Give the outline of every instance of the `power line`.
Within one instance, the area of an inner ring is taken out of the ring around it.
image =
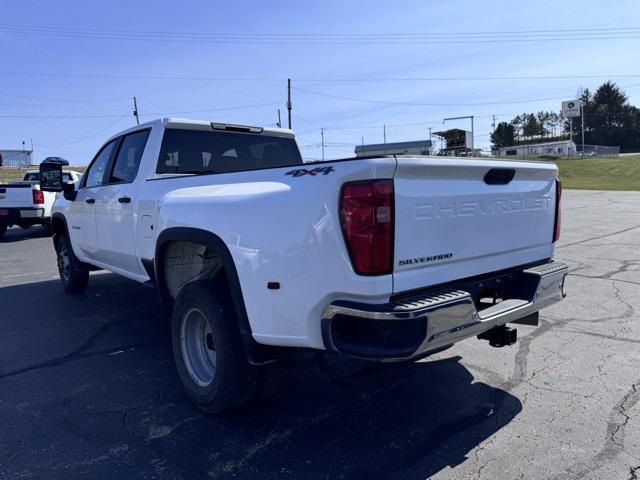
[[[268,103],[265,103],[250,105],[212,108],[186,111],[161,112],[146,112],[145,115],[159,116],[188,114],[195,113],[202,113],[220,111],[227,111],[253,108],[265,106],[281,105],[283,102],[272,102]],[[72,114],[66,115],[13,115],[0,115],[0,118],[34,118],[43,119],[88,118],[115,118],[121,115],[106,114],[76,115]]]
[[[418,122],[408,123],[390,124],[388,123],[384,124],[382,123],[374,125],[370,124],[368,125],[346,126],[339,126],[324,127],[325,131],[359,131],[363,129],[376,129],[381,130],[384,126],[396,128],[399,127],[423,127],[432,124],[442,124],[442,118],[435,120],[426,120]],[[312,133],[317,133],[318,128],[300,131],[296,131],[296,136],[300,137]],[[306,122],[312,123],[317,125],[321,125],[320,123],[306,119],[304,119],[298,116],[297,118]],[[483,118],[491,118],[493,115],[480,115],[474,117],[478,119]],[[500,116],[511,117],[515,116],[517,114],[500,114]]]
[[[400,36],[407,36],[474,35],[509,34],[533,34],[537,33],[544,34],[559,32],[581,33],[615,31],[638,31],[640,27],[623,27],[619,26],[611,27],[566,29],[568,28],[556,29],[521,30],[478,31],[428,32],[386,32],[364,33],[349,32],[339,33],[287,33],[273,32],[269,33],[241,32],[214,33],[208,32],[180,32],[163,30],[159,31],[149,31],[95,28],[67,26],[63,27],[57,25],[56,26],[0,23],[0,27],[43,29],[62,29],[74,31],[81,31],[111,33],[149,34],[172,35],[225,36],[253,37],[257,36],[278,37],[305,37],[324,36],[331,37],[340,36],[352,37],[373,36],[377,37]]]
[[[66,143],[53,145],[36,144],[36,146],[46,148],[55,148],[60,147],[67,146],[80,143],[96,136],[100,134],[119,123],[124,118],[129,116],[129,113],[126,113],[114,121],[98,131],[77,140]]]
[[[98,98],[94,99],[87,99],[65,98],[42,97],[36,96],[32,96],[17,94],[12,93],[0,92],[0,96],[6,96],[10,97],[28,99],[45,101],[68,102],[83,102],[92,103],[124,101],[131,100],[127,97],[114,98],[106,99],[102,99]]]
[[[151,31],[141,31],[34,25],[0,24],[0,31],[16,34],[65,38],[78,38],[112,40],[200,43],[213,43],[225,45],[253,44],[260,45],[344,45],[352,44],[369,45],[444,44],[485,43],[538,42],[561,41],[608,40],[640,38],[640,27],[612,27],[595,29],[498,31],[410,33],[244,33],[165,32]]]
[[[572,97],[574,95],[566,95],[555,97],[551,97],[532,99],[509,100],[505,101],[479,102],[457,103],[430,103],[408,102],[396,102],[345,96],[332,94],[295,87],[293,89],[310,94],[345,100],[367,103],[388,105],[409,106],[482,106],[505,105],[512,104],[531,103],[554,100],[561,100]],[[640,86],[640,84],[634,84],[619,87],[623,89],[627,89]]]
[[[567,96],[541,98],[503,101],[485,102],[451,103],[440,103],[442,102],[432,103],[404,102],[397,102],[353,97],[337,95],[300,88],[296,86],[295,90],[315,95],[339,99],[366,103],[390,105],[409,106],[484,106],[508,104],[515,104],[536,102],[554,100],[565,99]]]
[[[386,77],[350,78],[336,77],[316,78],[310,77],[294,78],[295,82],[317,83],[400,82],[464,81],[510,81],[533,80],[583,79],[612,78],[640,78],[640,73],[634,74],[578,74],[554,75],[504,76],[463,76],[437,77]],[[284,82],[287,78],[269,77],[224,77],[200,76],[150,75],[98,73],[73,73],[18,71],[0,71],[1,75],[34,76],[76,78],[123,79],[135,80],[200,81],[268,82]],[[36,97],[4,93],[0,93],[2,95],[43,100],[88,102],[97,101],[130,101],[129,97],[109,99],[84,100]]]

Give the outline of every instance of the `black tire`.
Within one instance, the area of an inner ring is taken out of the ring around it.
[[[7,225],[5,224],[0,224],[0,240],[3,238],[7,230]]]
[[[58,269],[61,281],[66,292],[76,294],[84,292],[87,286],[89,277],[89,271],[75,256],[68,238],[66,234],[58,234],[54,240],[57,257]]]
[[[258,367],[249,364],[244,348],[237,320],[226,282],[220,279],[189,283],[179,291],[175,304],[171,327],[174,357],[178,374],[187,394],[196,405],[208,413],[217,413],[237,407],[249,399],[255,390],[258,373]]]

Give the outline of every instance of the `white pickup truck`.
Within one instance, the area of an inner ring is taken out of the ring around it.
[[[45,189],[65,192],[55,203],[52,224],[61,282],[68,292],[83,292],[92,269],[106,269],[133,280],[156,285],[171,323],[173,347],[178,374],[190,398],[204,410],[215,412],[241,404],[254,392],[258,367],[298,347],[325,350],[377,361],[404,361],[418,359],[469,337],[487,338],[492,346],[510,345],[516,341],[516,331],[506,323],[537,324],[538,310],[562,299],[567,266],[552,260],[560,226],[560,187],[555,163],[464,158],[384,156],[304,164],[291,131],[178,119],[162,119],[126,130],[108,140],[93,159],[78,188],[62,183],[59,168],[44,172]]]
[[[16,181],[5,184],[0,184],[0,240],[4,235],[8,227],[14,224],[26,229],[35,224],[49,225],[52,207],[55,200],[55,193],[44,192],[39,188],[40,172],[36,171],[26,171],[21,181]],[[74,171],[64,171],[63,181],[77,183],[82,175]]]

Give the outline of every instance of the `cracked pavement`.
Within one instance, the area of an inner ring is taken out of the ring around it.
[[[0,478],[19,478],[192,478],[499,479],[640,479],[640,192],[567,191],[563,195],[563,230],[556,257],[570,265],[566,300],[543,311],[539,327],[517,326],[520,340],[513,347],[491,348],[486,342],[468,340],[416,364],[380,365],[311,352],[301,353],[267,370],[258,397],[240,411],[220,417],[207,416],[191,405],[182,391],[175,373],[167,325],[162,318],[155,291],[104,272],[93,273],[85,296],[66,296],[59,285],[51,242],[38,228],[10,230],[0,247]]]

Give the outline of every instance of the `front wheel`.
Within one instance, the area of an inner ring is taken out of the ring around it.
[[[64,234],[56,236],[55,243],[57,258],[57,265],[61,281],[65,290],[69,293],[82,293],[87,287],[89,276],[89,272],[80,262],[75,256],[73,252],[68,237]]]
[[[229,298],[228,288],[224,281],[214,280],[193,282],[183,287],[176,300],[172,321],[172,342],[177,371],[181,381],[188,395],[197,406],[210,413],[216,413],[236,407],[248,400],[255,390],[257,375],[257,367],[250,365],[244,350],[241,335],[235,313]]]

